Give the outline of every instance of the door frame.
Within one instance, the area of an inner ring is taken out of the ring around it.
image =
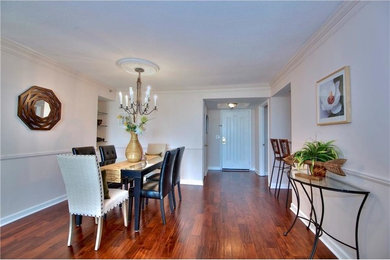
[[[268,176],[268,171],[265,170],[265,165],[267,165],[267,170],[270,169],[267,150],[268,152],[269,150],[269,144],[268,140],[265,140],[265,131],[264,126],[266,121],[267,123],[267,136],[269,136],[269,100],[268,98],[266,101],[259,105],[259,173],[257,173],[261,176]],[[267,107],[268,109],[267,117],[266,119],[264,115],[265,107]]]

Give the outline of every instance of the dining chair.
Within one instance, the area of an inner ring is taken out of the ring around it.
[[[157,155],[161,157],[164,157],[165,153],[167,150],[167,144],[162,144],[150,143],[152,144],[148,144],[147,148],[146,155]],[[145,176],[147,181],[149,179],[154,179],[159,178],[160,173],[160,169],[156,169],[149,174]],[[146,201],[147,203],[147,200]]]
[[[150,143],[152,144],[148,144],[146,154],[149,155],[158,155],[162,157],[163,157],[165,153],[167,150],[167,144],[158,144]]]
[[[281,152],[281,157],[284,158],[290,156],[290,150],[289,143],[288,139],[279,139],[280,148]],[[284,159],[282,162],[282,166],[281,175],[279,183],[277,198],[279,198],[280,190],[281,188],[282,178],[285,170],[287,170],[286,173],[288,175],[291,170],[292,166],[285,163]],[[286,202],[286,206],[287,208],[288,200],[290,185],[290,181],[288,181],[287,193]]]
[[[176,207],[175,187],[176,186],[177,186],[179,197],[180,202],[182,199],[180,184],[180,171],[182,158],[184,153],[185,147],[180,147],[176,149],[177,151],[176,157],[173,169],[172,180],[172,188],[173,204],[175,209]],[[160,177],[160,175],[157,175],[148,179],[155,181],[159,181]]]
[[[169,199],[169,203],[172,214],[173,212],[172,183],[172,179],[173,169],[177,152],[177,150],[170,150],[165,153],[161,169],[161,172],[159,181],[146,181],[143,185],[141,192],[141,198],[156,199],[160,200],[160,208],[162,220],[164,226],[166,222],[165,215],[164,202],[164,198],[168,195]],[[134,189],[132,186],[129,190],[129,213],[128,215],[131,220],[132,212],[132,206],[134,194]]]
[[[117,156],[116,150],[114,145],[106,145],[104,146],[99,146],[99,148],[101,159],[100,166],[102,166],[112,164],[116,162]],[[125,185],[123,186],[127,187],[129,182],[128,178],[122,178],[121,183],[119,183],[109,182],[108,185],[109,188],[118,188],[122,189],[122,185]]]
[[[95,147],[91,146],[86,146],[84,147],[73,147],[72,150],[73,155],[96,155]],[[80,226],[82,223],[82,216],[76,215],[76,226]]]
[[[95,246],[95,250],[99,249],[101,241],[103,226],[103,216],[112,209],[122,203],[122,208],[124,224],[126,228],[128,224],[127,215],[127,204],[128,196],[127,191],[116,189],[110,189],[110,199],[104,199],[102,179],[100,168],[95,155],[66,155],[58,155],[57,159],[65,185],[67,195],[70,218],[68,240],[68,246],[71,246],[72,240],[72,233],[74,222],[74,215],[79,215],[93,217],[97,218],[98,225],[97,230]]]
[[[72,153],[75,155],[96,155],[96,152],[94,147],[92,146],[86,146],[84,147],[73,147],[72,149]]]
[[[269,188],[271,188],[274,171],[275,168],[278,168],[277,179],[275,186],[275,190],[277,187],[277,183],[278,183],[281,166],[282,160],[278,139],[276,139],[270,138],[271,145],[273,150],[274,156],[273,164],[272,169],[270,181],[269,186]],[[276,162],[278,162],[278,164],[276,167]]]

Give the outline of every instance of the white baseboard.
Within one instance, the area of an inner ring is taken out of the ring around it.
[[[216,171],[220,171],[223,169],[220,167],[208,167],[208,170]]]
[[[180,180],[180,184],[189,185],[198,185],[203,186],[203,181],[201,180],[189,180],[183,179],[185,180]]]
[[[341,248],[339,243],[334,240],[324,233],[320,238],[320,239],[331,252],[339,259],[352,259],[356,258],[356,255],[352,256],[347,254],[347,252]],[[291,211],[295,214],[297,214],[297,209],[295,204],[291,203],[290,208]],[[308,219],[309,219],[309,217],[301,211],[300,211],[298,215]],[[315,235],[315,229],[314,225],[310,225],[310,229]],[[308,221],[303,219],[299,218],[306,226],[308,225]]]
[[[67,198],[66,194],[61,196],[53,199],[40,204],[34,206],[23,210],[0,219],[0,227],[8,224],[27,216],[59,203],[65,201]]]
[[[281,189],[287,189],[288,188],[288,184],[284,183],[281,184]],[[270,188],[273,189],[277,188],[274,186],[276,186],[275,183],[272,183]],[[290,188],[291,190],[291,187]]]

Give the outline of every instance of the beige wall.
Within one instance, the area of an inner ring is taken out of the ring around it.
[[[70,152],[73,146],[96,145],[96,124],[98,95],[113,98],[108,88],[82,78],[67,70],[24,48],[2,40],[1,53],[1,162],[1,225],[56,203],[65,199],[65,191],[62,179],[58,167],[55,155],[59,153]],[[31,131],[17,116],[18,95],[34,85],[52,89],[62,104],[62,118],[51,131]]]
[[[305,53],[293,63],[289,70],[280,76],[272,86],[272,92],[275,93],[291,81],[292,137],[293,151],[301,148],[305,141],[314,139],[323,140],[335,140],[348,160],[344,167],[347,173],[347,177],[340,177],[341,180],[371,192],[361,215],[360,230],[360,246],[362,258],[389,258],[390,221],[390,156],[389,151],[390,143],[389,110],[389,45],[389,17],[390,11],[388,2],[359,3],[338,23],[323,38],[307,48]],[[316,126],[315,82],[343,66],[350,66],[351,74],[352,123],[348,124],[321,126]],[[355,196],[325,192],[326,201],[324,226],[326,230],[345,241],[352,243],[354,239],[353,227],[359,204],[359,198]],[[324,236],[325,241],[339,257],[356,258],[354,251],[331,240]],[[308,201],[303,201],[302,213],[309,215],[309,205]],[[317,203],[319,194],[315,194]]]

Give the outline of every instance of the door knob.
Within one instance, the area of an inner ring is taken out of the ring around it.
[[[222,137],[222,144],[226,144],[226,138],[224,137]]]

